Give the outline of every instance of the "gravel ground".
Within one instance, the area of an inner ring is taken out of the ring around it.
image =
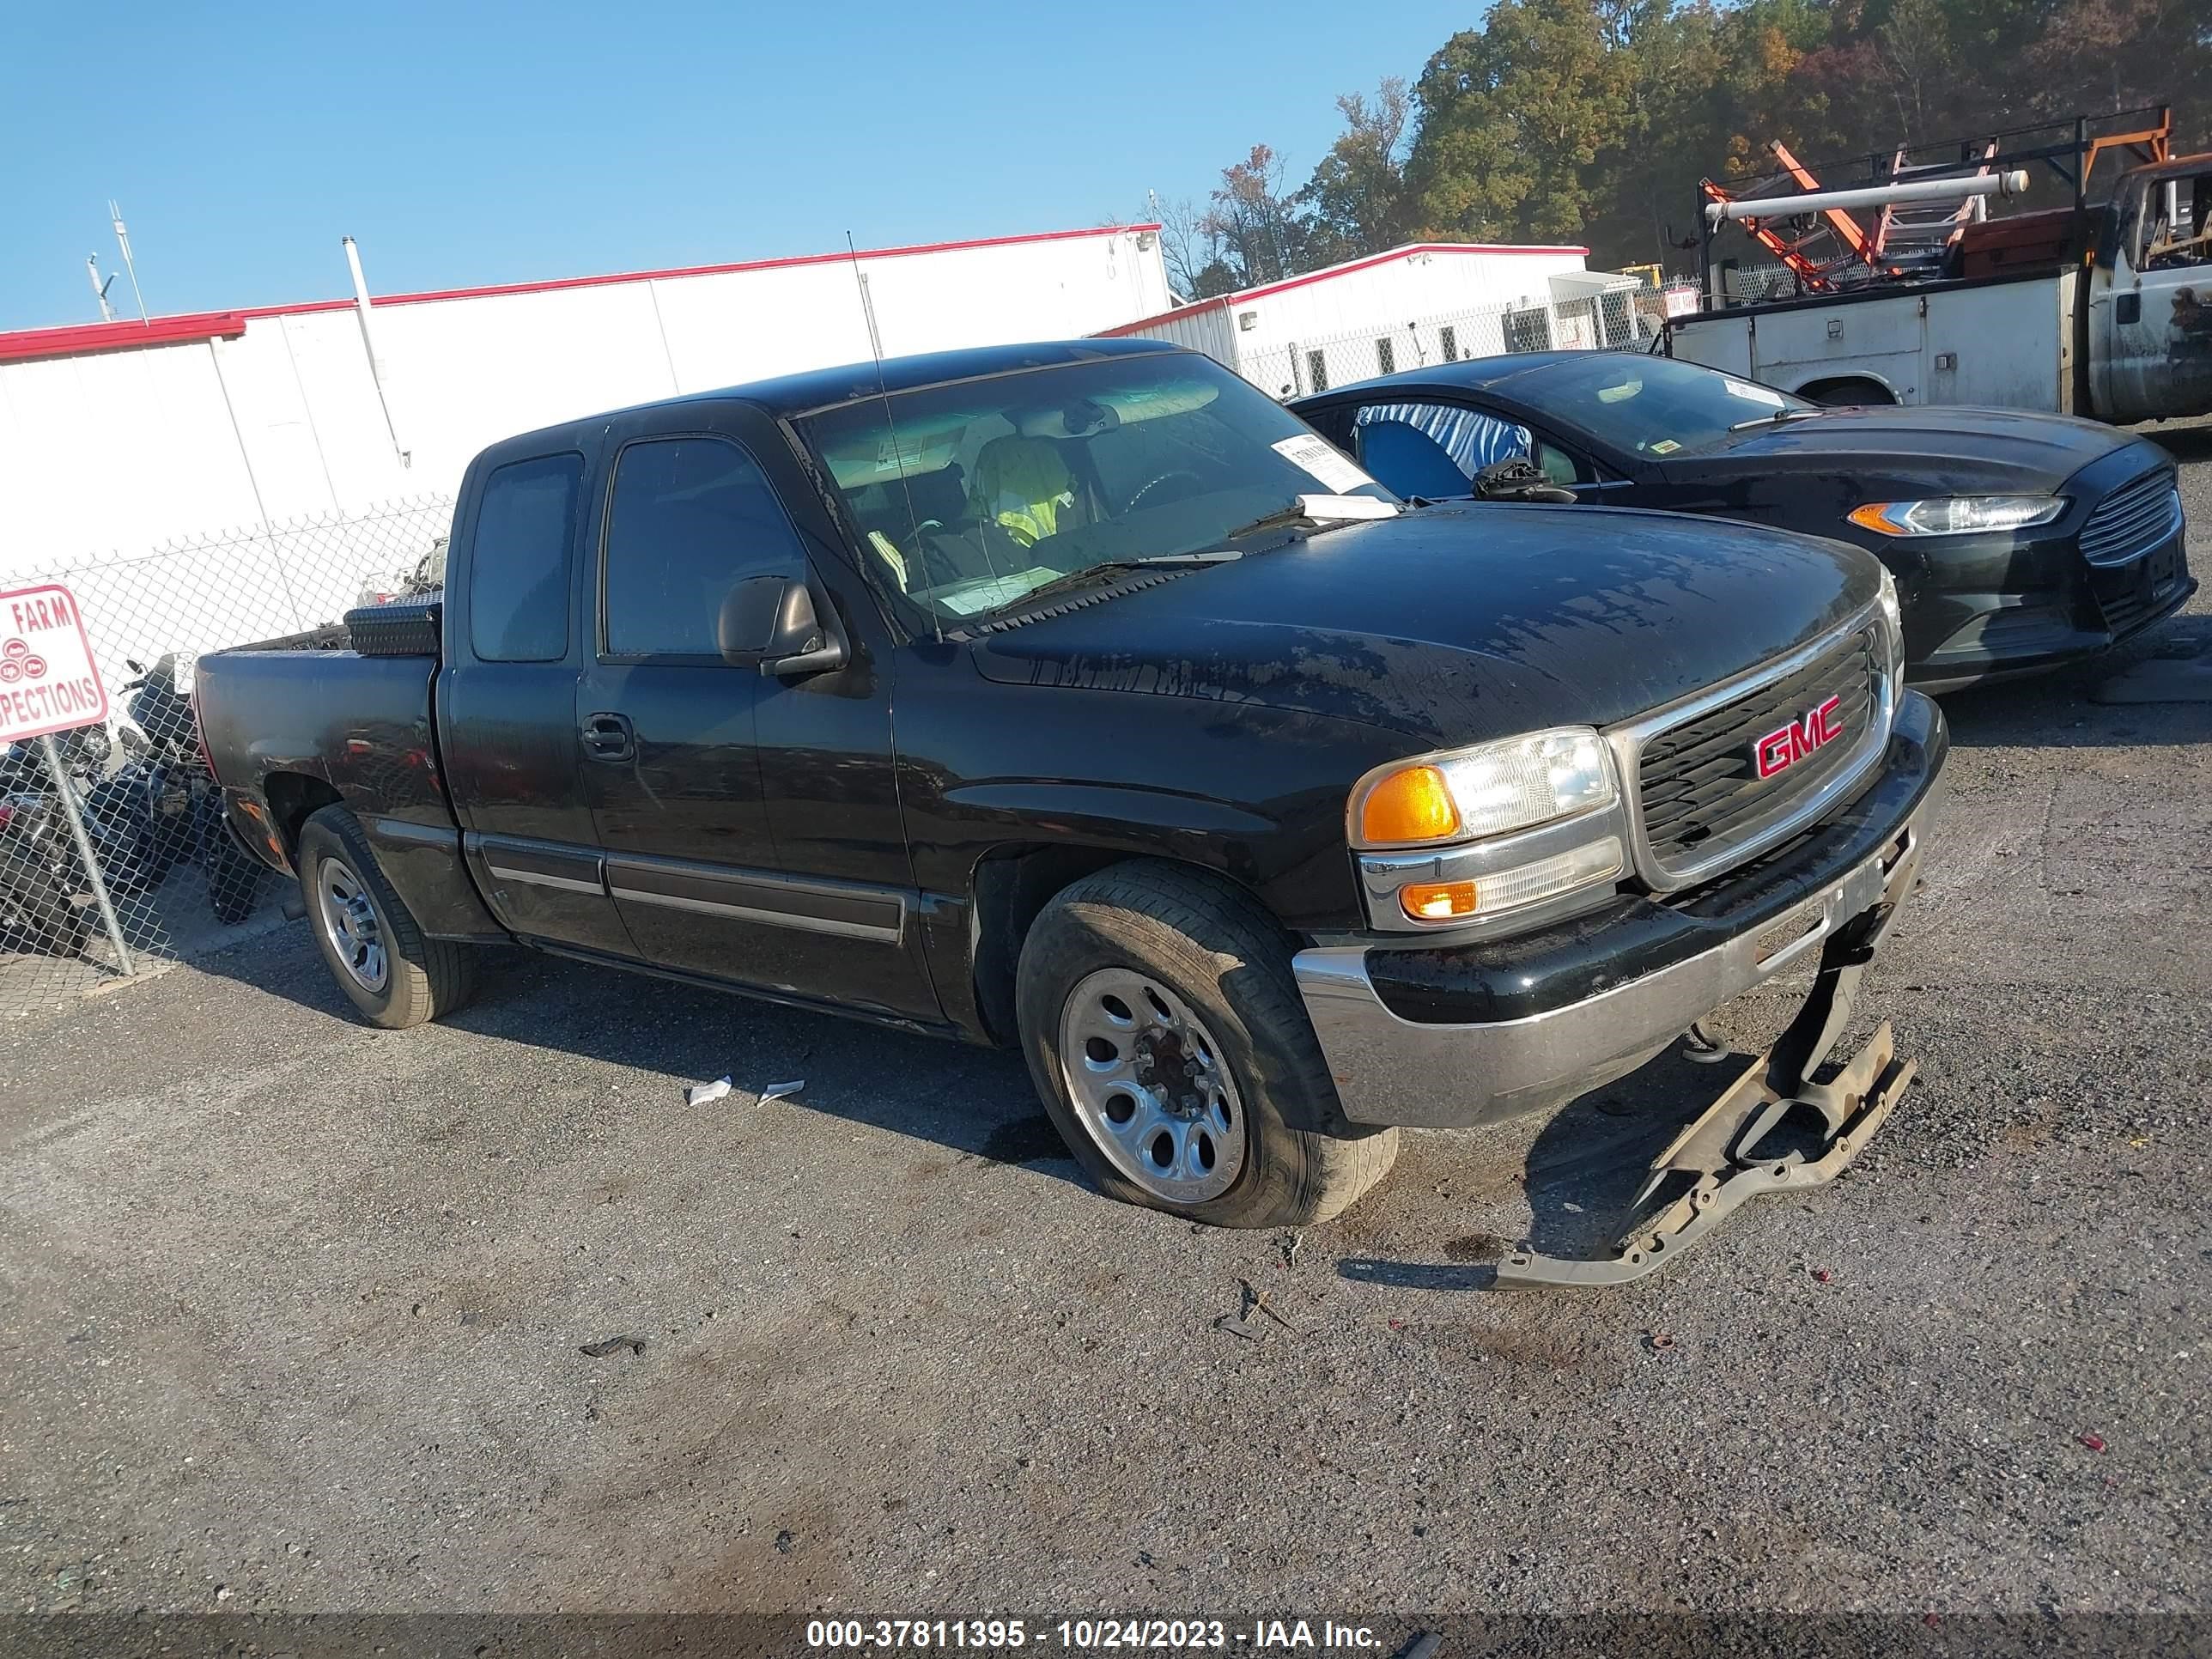
[[[1018,1061],[517,954],[452,1024],[387,1036],[347,1018],[299,926],[0,1037],[0,1591],[25,1610],[1072,1608],[2205,1610],[2212,1224],[2203,1055],[2212,1045],[2212,704],[2103,707],[2087,697],[2112,665],[1953,699],[1952,792],[1921,894],[1866,994],[1926,1079],[1850,1176],[1823,1193],[1760,1201],[1656,1280],[1578,1297],[1484,1291],[1499,1240],[1586,1237],[1716,1077],[1671,1058],[1540,1126],[1411,1137],[1392,1181],[1339,1222],[1298,1237],[1205,1231],[1101,1201],[1057,1153]],[[2175,432],[2196,525],[2212,529],[2212,428]],[[2129,658],[2212,642],[2203,598]],[[682,1085],[728,1072],[737,1091],[693,1110]],[[802,1097],[759,1103],[758,1088],[803,1076]],[[1782,1017],[1757,1005],[1731,1011],[1741,1031]]]

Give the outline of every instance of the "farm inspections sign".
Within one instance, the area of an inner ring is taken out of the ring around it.
[[[107,696],[94,664],[80,611],[71,592],[60,584],[49,583],[0,591],[0,743],[29,738],[105,721],[109,709]]]

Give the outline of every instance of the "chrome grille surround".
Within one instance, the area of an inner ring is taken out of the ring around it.
[[[1901,666],[1875,604],[1814,641],[1665,708],[1606,729],[1603,734],[1613,747],[1629,810],[1632,854],[1638,878],[1654,891],[1672,892],[1698,884],[1765,852],[1814,822],[1863,782],[1887,748],[1901,692]],[[1746,703],[1830,657],[1860,649],[1863,635],[1872,678],[1872,716],[1862,732],[1845,734],[1850,744],[1842,763],[1831,766],[1808,791],[1777,790],[1773,807],[1738,825],[1736,831],[1686,858],[1665,858],[1655,845],[1645,819],[1643,767],[1646,746],[1667,733],[1740,703]]]
[[[2175,473],[2171,467],[2161,467],[2128,481],[2109,492],[2093,509],[2080,534],[2079,544],[2083,558],[2092,565],[2103,567],[2125,563],[2169,540],[2181,530],[2185,517]]]

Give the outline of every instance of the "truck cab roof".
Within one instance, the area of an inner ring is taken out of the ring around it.
[[[562,434],[580,432],[618,416],[696,403],[739,401],[753,404],[777,419],[793,418],[868,398],[1030,369],[1181,351],[1185,349],[1149,338],[1079,340],[1013,344],[912,355],[806,371],[625,406],[518,434],[486,449],[484,457],[494,461],[511,453],[540,453]]]

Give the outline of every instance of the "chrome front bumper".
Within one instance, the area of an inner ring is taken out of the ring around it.
[[[1683,955],[1626,981],[1528,1015],[1483,1023],[1431,1023],[1402,1017],[1386,1004],[1370,968],[1371,944],[1321,946],[1298,952],[1292,968],[1347,1119],[1358,1124],[1462,1127],[1561,1104],[1636,1069],[1705,1016],[1790,968],[1817,963],[1825,940],[1879,905],[1897,905],[1911,892],[1935,805],[1935,785],[1948,743],[1941,715],[1924,698],[1909,696],[1881,777],[1852,811],[1863,817],[1832,870],[1785,868],[1743,878],[1741,898],[1723,878]],[[1476,948],[1465,971],[1480,995],[1513,984],[1511,946],[1523,944],[1541,956],[1547,939]],[[1559,930],[1563,950],[1605,951],[1605,933],[1583,944],[1571,924]]]

